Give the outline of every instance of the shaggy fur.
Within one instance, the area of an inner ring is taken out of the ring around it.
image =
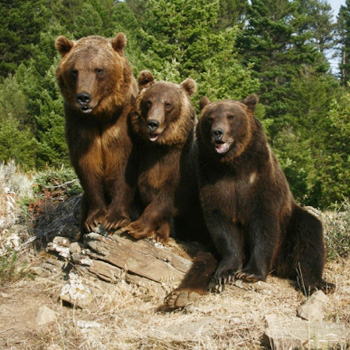
[[[89,36],[76,41],[71,41],[61,35],[56,39],[55,46],[62,56],[56,71],[57,80],[64,99],[66,123],[65,127],[71,162],[81,182],[84,192],[82,203],[81,228],[82,232],[90,231],[101,223],[108,229],[114,229],[127,225],[130,221],[131,207],[135,189],[135,175],[133,169],[136,161],[133,143],[131,137],[128,116],[137,93],[137,85],[132,73],[132,68],[123,54],[123,50],[126,44],[126,36],[121,32],[112,40],[97,36]]]
[[[323,280],[322,275],[324,264],[324,248],[322,226],[318,219],[295,203],[288,184],[276,158],[268,144],[262,126],[253,114],[258,100],[255,94],[242,101],[229,100],[212,103],[206,98],[201,99],[201,110],[197,131],[199,154],[198,163],[200,198],[206,223],[216,249],[221,259],[212,278],[212,283],[222,285],[232,278],[238,278],[250,282],[265,280],[269,272],[273,272],[278,276],[298,280],[300,288],[307,294],[319,289],[327,292],[334,289],[334,285]]]
[[[131,121],[133,129],[139,140],[140,153],[138,175],[138,188],[143,208],[143,213],[139,219],[123,229],[136,238],[153,237],[166,243],[172,230],[173,218],[175,231],[183,238],[189,239],[204,227],[201,216],[195,170],[194,145],[195,112],[189,98],[196,91],[196,83],[191,79],[187,79],[179,85],[163,81],[156,82],[152,74],[148,71],[143,71],[138,78],[140,93],[136,100],[135,110],[132,114]]]

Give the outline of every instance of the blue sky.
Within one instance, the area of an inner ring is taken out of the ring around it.
[[[332,6],[334,17],[336,17],[338,15],[339,9],[341,5],[345,5],[345,0],[328,0],[328,3]]]

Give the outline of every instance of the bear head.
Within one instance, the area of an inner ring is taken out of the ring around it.
[[[196,84],[194,80],[188,78],[180,84],[175,84],[170,82],[160,81],[156,82],[151,72],[145,70],[140,73],[138,80],[140,92],[136,100],[134,114],[133,112],[131,122],[135,133],[145,141],[159,145],[172,145],[184,143],[187,139],[190,132],[193,131],[195,123],[195,112],[190,100],[190,96],[196,91]]]
[[[119,33],[114,39],[108,39],[98,36],[90,36],[82,38],[77,41],[72,41],[63,36],[59,36],[54,43],[62,58],[56,70],[56,77],[61,91],[65,100],[66,105],[84,114],[100,115],[108,112],[123,105],[133,93],[136,95],[136,84],[132,75],[132,70],[130,64],[123,55],[123,50],[126,44],[126,38],[123,33]]]
[[[254,111],[259,99],[253,94],[242,101],[230,100],[225,100],[216,102],[212,102],[206,97],[202,97],[200,101],[200,107],[201,111],[197,131],[197,136],[201,143],[206,147],[208,151],[216,157],[220,157],[224,161],[239,157],[245,150],[251,139],[255,124]]]

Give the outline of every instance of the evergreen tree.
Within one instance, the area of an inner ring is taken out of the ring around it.
[[[341,6],[339,12],[337,24],[340,45],[341,57],[341,62],[339,67],[341,74],[341,82],[343,86],[348,86],[350,78],[350,0],[346,0],[344,5]]]
[[[144,54],[143,60],[146,67],[155,73],[161,78],[178,82],[189,76],[197,80],[199,87],[199,94],[205,94],[214,99],[225,98],[241,98],[257,89],[257,80],[251,79],[249,68],[245,68],[241,65],[236,57],[235,44],[238,28],[227,28],[221,31],[217,30],[219,7],[219,0],[197,0],[189,2],[185,0],[168,1],[164,0],[156,1],[150,0],[146,11],[144,27],[148,29],[143,31],[142,50]]]
[[[273,140],[277,133],[286,126],[283,117],[286,113],[287,103],[286,98],[290,93],[290,85],[292,77],[299,75],[299,69],[302,65],[312,67],[315,71],[325,73],[329,66],[325,58],[311,38],[312,28],[305,25],[305,7],[300,6],[298,1],[252,0],[247,12],[247,24],[237,40],[237,45],[242,56],[242,61],[253,64],[254,76],[258,78],[261,84],[259,93],[263,104],[266,108],[266,117],[273,121],[270,126],[269,132]]]
[[[45,6],[43,0],[36,0],[32,1],[22,0],[2,0],[0,3],[0,55],[0,77],[6,78],[9,73],[13,74],[20,63],[25,62],[31,57],[32,46],[38,43],[40,39],[40,33],[46,29],[50,15],[48,10]]]

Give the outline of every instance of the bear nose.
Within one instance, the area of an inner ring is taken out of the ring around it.
[[[81,105],[85,105],[89,103],[91,100],[91,95],[89,93],[85,92],[80,92],[82,93],[78,93],[76,97],[76,101]]]
[[[151,120],[153,119],[149,120],[148,119],[147,125],[150,131],[152,132],[156,130],[159,126],[159,122],[156,120]]]
[[[213,137],[215,141],[220,141],[222,138],[224,133],[223,129],[219,128],[217,128],[212,130],[212,137]]]

